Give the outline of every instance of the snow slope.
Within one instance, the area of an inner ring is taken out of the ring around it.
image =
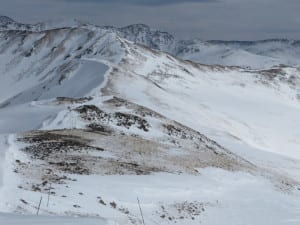
[[[162,51],[166,52],[180,58],[206,64],[217,64],[231,66],[236,66],[256,68],[269,68],[278,65],[283,64],[291,66],[298,66],[300,61],[299,60],[300,52],[298,40],[274,39],[258,41],[205,41],[200,39],[186,40],[178,40],[169,33],[160,31],[154,30],[147,26],[142,24],[137,24],[118,29],[120,35],[127,39],[139,44]]]
[[[273,40],[256,42],[188,41],[178,41],[167,33],[155,31],[144,25],[134,25],[123,28],[101,27],[85,24],[72,24],[65,27],[55,26],[23,25],[3,18],[0,34],[0,212],[0,223],[11,224],[49,224],[55,222],[61,224],[143,224],[137,197],[138,197],[146,224],[210,224],[283,225],[299,223],[300,187],[300,157],[298,137],[300,133],[299,104],[300,71],[298,65],[297,41]],[[34,216],[41,196],[42,202],[39,217]],[[200,62],[219,65],[207,65],[195,63]],[[194,62],[182,60],[191,58]],[[163,50],[171,55],[154,49]]]
[[[44,216],[40,217],[32,216],[22,216],[14,214],[0,214],[0,223],[2,224],[17,225],[38,225],[43,224],[48,225],[52,224],[67,225],[81,225],[86,224],[91,225],[112,224],[114,223],[107,223],[106,221],[98,219],[86,218],[72,218],[64,217]]]
[[[150,108],[170,118],[196,130],[203,129],[213,129],[210,132],[214,140],[218,136],[231,136],[244,142],[249,145],[265,151],[269,151],[299,159],[300,155],[298,138],[300,121],[297,116],[299,112],[299,82],[300,74],[297,68],[275,69],[268,74],[261,71],[235,68],[200,66],[196,67],[192,64],[187,63],[179,64],[178,60],[170,58],[166,55],[140,51],[132,53],[148,60],[136,62],[135,59],[128,58],[111,77],[108,87],[108,93],[120,96]],[[293,77],[295,84],[291,83],[290,78]],[[128,76],[123,75],[127,72]]]
[[[0,35],[1,42],[0,47],[0,70],[2,86],[0,93],[0,101],[3,105],[29,102],[33,100],[54,98],[61,94],[67,97],[72,97],[81,96],[91,89],[90,85],[95,87],[100,85],[103,79],[95,77],[95,70],[99,68],[103,75],[107,69],[100,60],[105,59],[107,63],[118,61],[122,54],[120,47],[115,34],[104,30],[93,30],[82,28],[64,28],[56,30],[49,30],[40,32],[22,31],[3,31]],[[78,83],[85,86],[81,90],[73,91],[67,91],[66,86],[78,88]],[[89,62],[85,59],[92,56],[98,60],[99,67],[95,61]],[[75,47],[73,43],[76,43]]]

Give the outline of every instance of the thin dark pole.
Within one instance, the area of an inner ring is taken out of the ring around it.
[[[138,203],[140,211],[140,212],[142,219],[143,225],[145,225],[145,223],[143,213],[140,205],[140,201],[138,197],[137,198]]]
[[[39,212],[42,200],[42,195],[40,199],[40,200],[37,211],[37,216],[39,213]]]
[[[50,197],[51,191],[51,182],[50,185],[48,193],[47,206],[48,208],[49,204]]]

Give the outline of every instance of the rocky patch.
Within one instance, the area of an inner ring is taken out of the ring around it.
[[[167,205],[162,205],[161,204],[160,209],[155,212],[160,216],[161,220],[167,220],[172,223],[177,223],[181,224],[183,222],[181,221],[200,219],[197,217],[199,217],[205,212],[207,207],[211,207],[214,205],[211,203],[204,203],[195,201],[193,202],[186,201],[184,202],[178,202],[173,204]]]
[[[80,113],[81,118],[88,121],[93,122],[93,127],[95,127],[95,124],[104,124],[106,125],[110,124],[129,129],[132,127],[134,127],[141,130],[145,132],[149,132],[150,125],[145,119],[139,116],[131,114],[121,112],[107,113],[103,111],[94,105],[84,105],[74,109],[79,113]]]

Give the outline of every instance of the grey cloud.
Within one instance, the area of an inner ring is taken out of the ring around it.
[[[120,4],[143,5],[148,6],[154,6],[169,5],[174,4],[193,3],[215,3],[219,1],[217,0],[65,0],[63,1],[72,2],[76,2],[85,3],[89,2],[98,3]]]
[[[168,0],[162,1],[155,0],[149,5],[150,1],[140,0],[29,0],[1,0],[0,13],[11,17],[19,21],[31,23],[56,19],[70,19],[75,18],[93,23],[99,25],[111,25],[120,27],[136,23],[144,23],[156,29],[165,30],[180,38],[189,38],[198,37],[202,39],[249,40],[259,39],[278,38],[300,39],[300,21],[299,17],[300,5],[300,0],[218,0],[216,4],[212,4],[211,1],[194,1],[196,0],[172,1]]]

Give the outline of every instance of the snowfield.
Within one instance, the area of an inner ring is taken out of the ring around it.
[[[24,216],[13,214],[0,214],[0,222],[1,224],[14,225],[38,225],[43,224],[47,225],[49,224],[70,225],[81,225],[85,224],[92,225],[113,225],[113,223],[108,223],[107,221],[99,219],[87,218],[75,218],[47,216]]]
[[[0,18],[0,224],[25,225],[37,224],[134,225],[143,224],[143,218],[146,225],[168,224],[241,225],[291,225],[300,223],[300,74],[297,41],[273,40],[255,42],[189,41],[179,41],[165,32],[154,31],[144,25],[134,25],[124,28],[100,27],[74,22],[62,25],[44,24],[29,25],[17,23],[5,17]]]

